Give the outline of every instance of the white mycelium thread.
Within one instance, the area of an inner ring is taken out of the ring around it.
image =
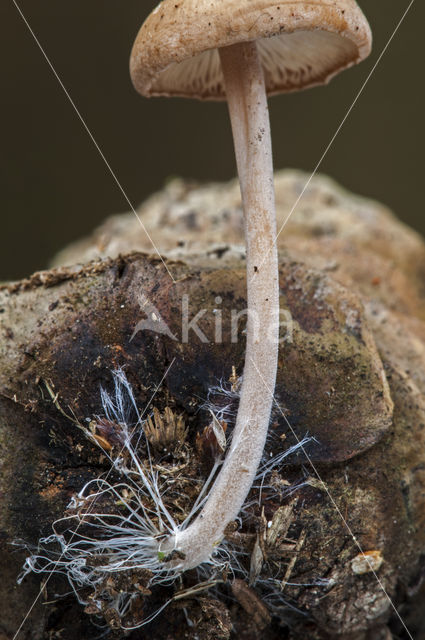
[[[127,615],[133,600],[141,595],[135,587],[117,590],[116,595],[101,589],[107,578],[134,571],[149,571],[146,588],[156,585],[172,585],[185,570],[180,557],[163,551],[170,537],[176,538],[185,531],[207,501],[215,475],[221,463],[219,458],[215,460],[210,473],[184,520],[178,520],[166,503],[169,488],[165,474],[156,468],[144,430],[145,421],[141,419],[131,386],[122,370],[113,371],[114,385],[113,395],[101,389],[104,418],[117,425],[115,433],[121,444],[110,456],[102,447],[102,452],[108,455],[119,480],[114,482],[100,476],[86,483],[78,494],[71,499],[66,515],[53,523],[53,534],[40,539],[38,549],[26,559],[19,582],[30,572],[41,574],[50,573],[62,574],[66,577],[79,602],[84,605],[97,605],[100,613],[105,603],[122,619]],[[224,540],[212,547],[211,555],[197,569],[199,580],[213,580],[225,569],[231,575],[247,577],[247,552]],[[220,419],[225,415],[230,425],[237,409],[238,393],[228,384],[211,387],[205,407],[216,412]],[[281,466],[284,459],[303,447],[309,439],[305,438],[298,444],[271,458],[265,454],[255,478],[255,486],[273,490],[270,480],[272,472]],[[249,509],[255,501],[247,499],[238,519],[241,525],[250,516]],[[172,600],[168,600],[161,608],[131,627],[135,628],[148,623]],[[102,599],[93,599],[93,594],[102,595]],[[288,487],[288,493],[299,487]],[[87,431],[88,438],[93,436]]]

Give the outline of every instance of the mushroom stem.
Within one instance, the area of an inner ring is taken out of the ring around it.
[[[274,190],[270,128],[264,78],[255,42],[249,42],[219,49],[231,119],[244,212],[246,241],[248,310],[246,352],[239,408],[230,448],[222,468],[198,517],[184,531],[179,531],[165,543],[166,551],[172,546],[184,554],[185,559],[179,565],[182,570],[190,569],[207,560],[215,547],[222,539],[226,525],[236,518],[252,485],[262,456],[268,429],[276,377],[279,333],[279,301]]]

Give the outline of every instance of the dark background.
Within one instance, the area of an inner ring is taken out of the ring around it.
[[[18,0],[20,7],[134,205],[159,188],[169,176],[178,175],[204,180],[226,180],[235,174],[232,143],[225,105],[174,99],[142,99],[133,89],[127,72],[130,48],[143,19],[156,4],[156,0]],[[45,267],[50,257],[62,246],[86,234],[108,214],[130,209],[11,1],[3,0],[0,7],[1,137],[1,207],[0,280],[21,277]],[[422,212],[424,120],[423,26],[425,22],[425,2],[416,0],[319,170],[331,175],[348,188],[388,203],[403,220],[425,233],[425,217]],[[371,0],[360,3],[372,26],[375,40],[373,53],[369,60],[335,78],[330,86],[270,99],[275,168],[294,167],[312,171],[407,7],[408,0]]]

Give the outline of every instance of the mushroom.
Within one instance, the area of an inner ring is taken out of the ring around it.
[[[160,545],[162,553],[178,552],[180,570],[184,571],[208,560],[229,522],[236,518],[251,487],[261,459],[269,424],[276,375],[279,339],[279,293],[272,155],[267,95],[298,90],[327,82],[340,71],[364,59],[371,50],[371,33],[366,19],[354,0],[163,0],[142,25],[132,50],[130,68],[134,86],[144,96],[178,96],[214,100],[227,100],[231,119],[244,213],[246,242],[248,315],[245,361],[238,414],[229,451],[199,515],[183,530],[178,530]]]

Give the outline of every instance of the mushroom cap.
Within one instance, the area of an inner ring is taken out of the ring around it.
[[[144,96],[176,96],[225,101],[226,97],[218,50],[222,47],[256,40],[264,72],[266,88],[269,95],[298,90],[325,83],[342,70],[364,59],[370,52],[372,39],[369,25],[355,0],[163,0],[144,22],[134,43],[130,63],[131,78],[135,87]]]

